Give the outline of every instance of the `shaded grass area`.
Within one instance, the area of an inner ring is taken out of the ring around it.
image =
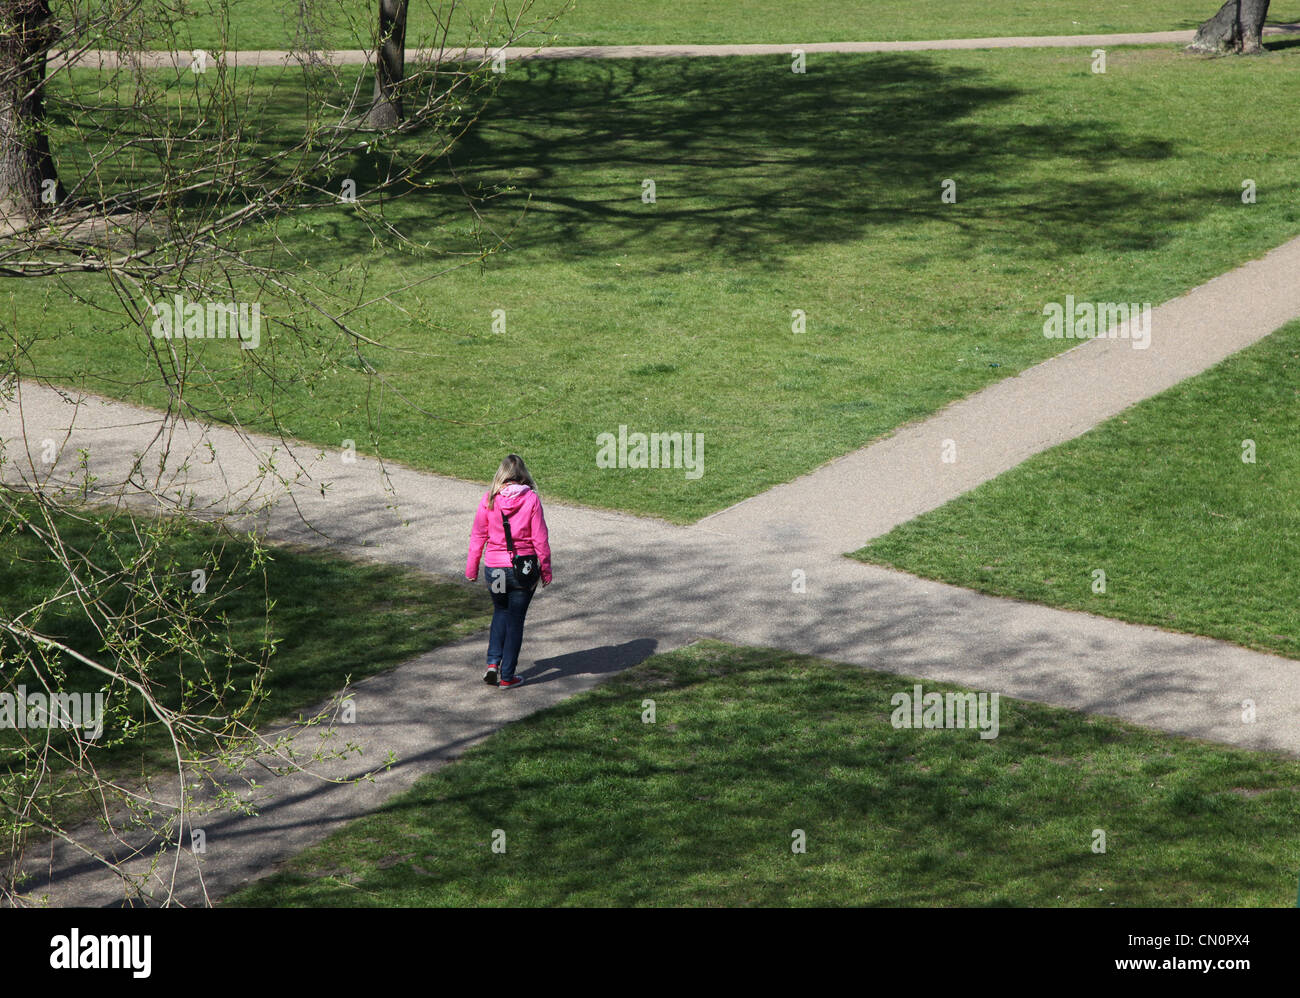
[[[912,691],[913,680],[781,652],[704,642],[648,660],[584,694],[511,725],[439,772],[227,901],[231,906],[714,905],[1018,906],[1290,906],[1300,854],[1293,833],[1300,810],[1300,765],[1295,760],[1196,742],[1066,710],[1003,699],[999,737],[982,741],[975,730],[898,730],[890,724],[892,694]],[[642,723],[645,699],[655,700],[656,723]],[[1093,853],[1094,829],[1106,831],[1106,852]],[[796,829],[806,835],[806,854],[792,852]]]
[[[1300,659],[1300,449],[1300,323],[1293,323],[1212,369],[1130,409],[1079,438],[1040,454],[967,494],[890,532],[857,552],[856,557],[985,592],[1226,639],[1247,646]],[[1094,592],[1094,572],[1104,571],[1105,593]],[[1253,441],[1254,463],[1247,463],[1245,441]]]
[[[1191,29],[1212,15],[1218,6],[1203,0],[1154,0],[1144,3],[1103,0],[1041,0],[1032,4],[982,0],[923,0],[907,3],[865,4],[852,0],[711,0],[707,3],[666,4],[640,0],[541,0],[530,13],[542,35],[526,37],[525,44],[587,45],[592,44],[784,43],[831,41],[914,40],[1012,35],[1058,35]],[[311,4],[311,15],[304,23],[298,5],[275,0],[234,0],[229,5],[229,46],[248,48],[286,48],[307,23],[324,43],[335,48],[366,47],[376,28],[374,5],[363,0],[337,0]],[[452,43],[496,41],[497,33],[482,28],[496,0],[468,0],[448,18],[445,3],[411,1],[408,32],[412,40],[431,37],[439,23],[449,23]],[[217,45],[222,35],[214,4],[199,0],[181,35],[194,45]],[[1270,23],[1300,20],[1300,7],[1275,4]]]
[[[492,199],[478,206],[488,229],[509,234],[510,249],[487,262],[402,291],[461,259],[446,254],[471,248],[471,223],[458,187],[432,171],[429,188],[384,205],[385,216],[430,249],[381,247],[351,210],[328,204],[277,232],[303,259],[299,268],[354,303],[391,290],[394,303],[351,318],[385,346],[364,351],[386,383],[369,381],[338,343],[339,363],[319,377],[287,378],[270,393],[287,431],[331,448],[347,439],[418,467],[481,481],[508,451],[524,454],[548,496],[687,522],[792,478],[1062,349],[1041,334],[1045,301],[1163,301],[1300,232],[1292,179],[1300,170],[1300,137],[1239,109],[1250,95],[1294,87],[1300,60],[1293,51],[1265,59],[1200,61],[1160,48],[1112,51],[1106,75],[1092,74],[1086,49],[817,58],[805,77],[792,74],[785,58],[546,64],[512,67],[482,119],[451,156],[461,184]],[[0,287],[42,337],[30,354],[53,377],[133,401],[162,402],[146,332],[114,325],[71,300],[62,287],[7,281]],[[705,473],[598,468],[596,436],[628,431],[704,433]],[[302,116],[290,77],[261,73],[254,86],[282,85],[257,122],[267,149],[297,133]],[[181,363],[201,359],[212,367],[211,385],[259,379],[233,343],[180,342]],[[384,162],[363,154],[324,186],[355,178],[361,199]],[[263,344],[290,358],[299,345],[277,338],[273,315]],[[193,380],[186,398],[205,407],[216,391]],[[108,299],[90,280],[68,283],[92,302]],[[1242,179],[1257,181],[1258,204],[1240,203]],[[942,180],[956,180],[957,203],[941,203]],[[240,415],[266,427],[266,412],[250,404]],[[656,183],[656,203],[641,200],[646,179]],[[792,331],[795,310],[806,313],[806,332]],[[379,411],[383,418],[374,439],[366,423]],[[495,311],[505,313],[505,332],[493,332]]]
[[[164,557],[151,563],[166,574],[160,586],[183,593],[192,586],[191,569],[205,569],[207,592],[188,597],[208,631],[204,648],[171,664],[155,662],[149,683],[153,695],[166,707],[202,714],[216,702],[201,690],[221,687],[228,707],[244,702],[256,686],[266,694],[245,724],[287,718],[340,690],[346,681],[362,679],[487,626],[491,615],[482,594],[465,586],[436,581],[401,568],[361,563],[293,547],[264,548],[265,562],[246,538],[219,535],[215,528],[190,523],[176,528],[87,510],[84,519],[59,518],[61,536],[67,549],[83,551],[101,565],[133,562],[142,548],[135,531],[164,530]],[[23,622],[93,659],[104,661],[102,640],[75,599],[66,594],[69,580],[27,528],[15,529],[11,520],[0,533],[0,613],[9,618],[50,600],[49,606]],[[110,688],[108,724],[92,754],[96,765],[119,778],[146,777],[176,764],[170,740],[137,693]],[[146,652],[168,627],[138,596],[147,579],[129,574],[100,595],[129,629],[128,613],[138,614],[138,624],[125,635]],[[63,691],[90,692],[105,689],[105,677],[65,655],[59,659]],[[0,782],[23,765],[20,732],[0,729]],[[3,692],[13,694],[20,685],[40,690],[29,664],[14,669],[12,661],[3,678]],[[221,653],[227,638],[238,656],[233,662]],[[268,662],[266,676],[258,677],[258,662]],[[144,731],[127,731],[126,724],[145,724]],[[12,643],[0,642],[0,650],[14,652]]]

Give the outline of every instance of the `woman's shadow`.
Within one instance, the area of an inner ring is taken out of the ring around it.
[[[520,673],[530,685],[548,682],[568,675],[581,674],[602,675],[617,672],[638,664],[655,653],[657,641],[647,638],[642,638],[615,645],[608,645],[548,658],[536,660],[530,668]]]

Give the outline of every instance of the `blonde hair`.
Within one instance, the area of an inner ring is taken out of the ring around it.
[[[487,509],[494,509],[495,498],[505,485],[511,483],[516,483],[526,485],[536,493],[536,485],[529,472],[522,458],[514,454],[510,454],[503,459],[493,479],[489,493]]]

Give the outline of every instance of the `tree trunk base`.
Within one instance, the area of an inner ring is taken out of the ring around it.
[[[1225,55],[1232,54],[1257,55],[1266,53],[1262,43],[1262,31],[1271,0],[1227,0],[1212,17],[1200,25],[1192,42],[1187,48],[1189,52],[1211,55]]]
[[[365,114],[358,117],[349,122],[349,126],[358,130],[373,131],[384,131],[394,128],[400,124],[401,120],[400,110],[390,101],[381,98],[375,100],[371,107]]]

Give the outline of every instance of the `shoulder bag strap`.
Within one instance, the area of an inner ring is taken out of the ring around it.
[[[508,518],[503,511],[502,519],[506,542],[507,549],[510,554],[512,559],[517,556],[514,548],[511,531]]]

